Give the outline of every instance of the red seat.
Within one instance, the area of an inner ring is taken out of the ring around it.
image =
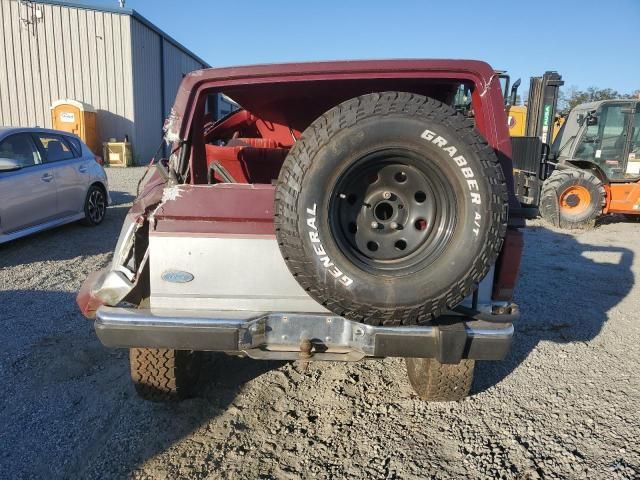
[[[239,138],[231,140],[227,146],[206,145],[207,164],[209,168],[216,162],[224,168],[237,183],[271,184],[273,179],[277,179],[280,169],[289,150],[285,148],[275,148],[275,141],[270,139],[248,138]],[[219,182],[225,181],[217,173],[213,177]]]

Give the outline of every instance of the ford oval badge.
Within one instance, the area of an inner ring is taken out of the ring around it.
[[[168,270],[162,273],[162,279],[168,282],[175,283],[187,283],[193,280],[194,278],[193,274],[185,271],[172,270]]]

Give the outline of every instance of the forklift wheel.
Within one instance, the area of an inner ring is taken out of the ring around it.
[[[545,182],[542,189],[540,212],[543,218],[554,226],[567,229],[588,228],[595,225],[595,221],[601,213],[605,203],[605,189],[600,179],[590,171],[572,168],[563,170],[556,170]]]

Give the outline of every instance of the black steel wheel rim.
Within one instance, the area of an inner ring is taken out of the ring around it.
[[[106,203],[105,198],[103,194],[100,190],[95,189],[89,194],[88,203],[88,211],[91,221],[95,223],[99,223],[103,218],[105,213],[106,207]]]
[[[337,246],[348,259],[362,269],[374,274],[403,275],[427,266],[439,256],[452,238],[458,215],[456,198],[453,187],[436,162],[408,149],[386,149],[371,153],[353,163],[338,179],[329,201],[329,224]]]

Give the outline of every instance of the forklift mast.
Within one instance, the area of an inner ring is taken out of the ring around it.
[[[512,136],[512,155],[516,195],[519,200],[525,216],[535,217],[537,213],[542,185],[548,174],[548,155],[553,138],[553,128],[559,94],[559,89],[564,83],[560,74],[554,71],[547,71],[540,77],[532,77],[530,81],[530,87],[527,107],[525,136]]]
[[[560,86],[564,85],[562,78],[556,71],[546,71],[542,77],[531,77],[527,109],[528,109],[525,136],[534,137],[539,137],[543,144],[551,145],[553,132],[553,123],[555,119]]]

